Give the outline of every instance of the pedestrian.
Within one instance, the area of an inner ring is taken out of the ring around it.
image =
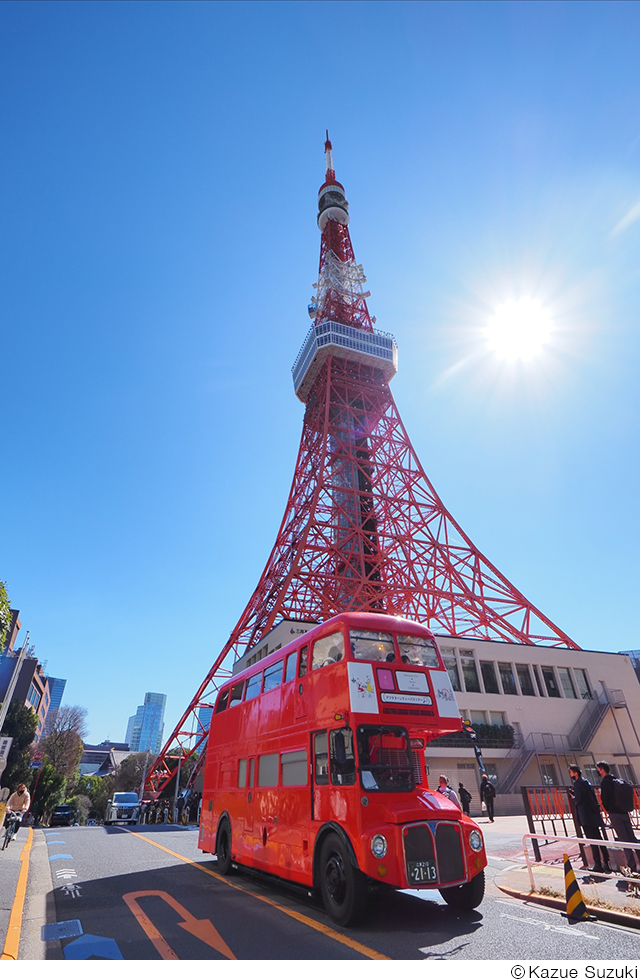
[[[587,839],[604,839],[601,829],[604,825],[597,796],[590,782],[582,776],[582,770],[577,765],[568,767],[572,785],[571,794],[574,800],[578,821]],[[589,870],[594,872],[605,873],[611,873],[609,862],[609,855],[606,847],[599,848],[596,844],[592,844],[593,867]]]
[[[460,781],[458,789],[458,794],[461,804],[463,813],[470,816],[470,805],[472,798],[472,794],[465,788]]]
[[[447,777],[444,775],[440,775],[439,780],[439,785],[436,791],[444,796],[454,803],[457,807],[461,809],[461,804],[454,790],[449,786]]]
[[[494,802],[496,794],[495,788],[489,779],[487,774],[483,773],[481,781],[480,794],[481,801],[485,804],[487,814],[490,822],[494,822]]]
[[[629,814],[633,806],[633,793],[631,787],[622,780],[616,780],[610,772],[610,765],[604,761],[596,762],[596,767],[601,779],[601,784],[600,788],[602,807],[608,813],[611,826],[615,833],[617,840],[639,843],[635,835]],[[625,849],[629,873],[638,873],[638,866],[636,852],[631,849]],[[631,806],[627,809],[623,804],[617,791],[619,783],[620,788],[628,787],[631,791]]]
[[[30,795],[24,783],[20,783],[17,789],[8,799],[6,805],[6,811],[13,811],[18,817],[14,832],[14,837],[17,835],[21,822],[29,809],[31,801]]]

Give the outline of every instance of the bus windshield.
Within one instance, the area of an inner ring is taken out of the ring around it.
[[[407,731],[403,727],[375,726],[364,725],[357,728],[357,739],[360,779],[362,788],[371,792],[407,792],[414,790],[414,782],[409,740]]]

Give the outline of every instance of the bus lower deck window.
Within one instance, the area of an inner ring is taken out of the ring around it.
[[[215,710],[217,714],[218,712],[224,711],[227,706],[229,698],[230,691],[229,687],[220,694]]]
[[[285,675],[284,679],[285,683],[294,679],[296,675],[296,668],[297,652],[289,654],[286,661]]]
[[[261,693],[262,685],[262,672],[254,675],[247,680],[247,684],[245,698],[245,702],[255,697]]]
[[[282,660],[264,670],[264,692],[277,688],[282,683],[283,667],[283,662]]]
[[[386,726],[359,726],[357,732],[357,741],[360,777],[362,788],[369,791],[392,792],[406,792],[414,789],[413,767],[408,734],[405,728]]]
[[[353,741],[353,734],[351,729],[344,728],[330,731],[330,759],[331,781],[333,785],[353,785],[356,781],[356,771]]]
[[[314,736],[314,777],[316,785],[326,785],[329,781],[329,766],[328,761],[327,738],[326,732],[318,733]]]

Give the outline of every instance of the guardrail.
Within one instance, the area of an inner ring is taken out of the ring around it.
[[[535,841],[534,845],[539,850],[537,843],[539,840],[547,842],[563,842],[578,845],[595,845],[602,849],[604,847],[609,851],[640,850],[640,842],[614,841],[593,840],[585,838],[561,836],[556,836],[545,834],[524,834],[522,840],[525,859],[532,891],[536,890],[532,870],[535,865],[542,866],[549,866],[540,859],[531,860],[527,846],[527,840]],[[630,879],[617,873],[597,872],[587,872],[602,877],[635,882],[640,888],[640,877],[636,879]]]

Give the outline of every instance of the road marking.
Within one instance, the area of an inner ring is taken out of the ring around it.
[[[63,950],[65,959],[70,960],[86,960],[92,957],[108,960],[123,960],[124,958],[116,942],[113,938],[97,936],[90,934],[84,934],[66,945]]]
[[[123,898],[143,929],[158,951],[163,959],[180,959],[169,946],[146,914],[142,911],[137,900],[144,897],[153,896],[160,897],[170,905],[185,921],[177,923],[184,929],[218,951],[228,959],[237,959],[224,941],[209,919],[197,919],[182,906],[166,891],[149,890],[124,894]]]
[[[298,921],[336,941],[350,948],[368,958],[376,960],[390,960],[391,958],[359,943],[304,915],[282,906],[273,900],[246,890],[228,879],[204,867],[198,863],[151,840],[139,833],[122,828],[125,832],[137,837],[149,844],[158,848],[225,884],[273,907]]]
[[[33,838],[33,828],[29,828],[28,836],[20,856],[21,866],[14,900],[10,916],[4,949],[0,959],[17,960],[18,956],[22,921],[29,865],[29,856]]]
[[[49,860],[51,862],[63,859],[73,859],[73,855],[69,854],[57,854],[53,855],[50,855]]]
[[[599,937],[583,933],[579,931],[560,927],[549,924],[537,919],[524,918],[504,913],[500,913],[500,917],[538,926],[545,931],[551,931],[569,935],[599,942]]]

